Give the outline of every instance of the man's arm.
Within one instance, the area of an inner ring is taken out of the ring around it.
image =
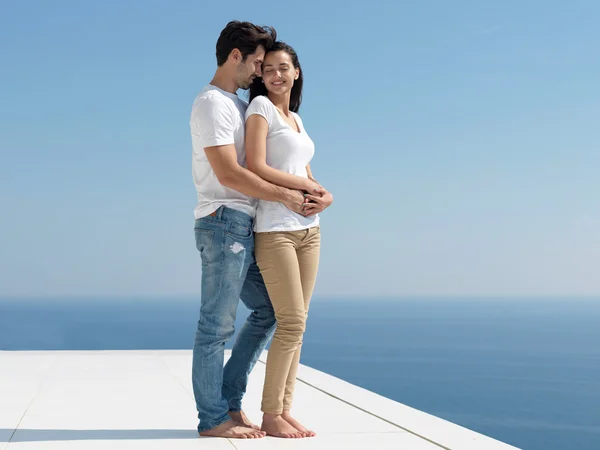
[[[237,161],[237,155],[236,150],[233,144],[220,146],[208,147],[205,148],[205,153],[210,164],[219,182],[223,185],[249,196],[269,201],[274,201],[282,203],[291,210],[298,213],[302,212],[305,199],[302,193],[298,191],[289,189],[269,183],[250,171],[240,166]]]
[[[234,115],[224,102],[218,98],[208,96],[199,100],[194,106],[190,122],[193,145],[199,150],[203,149],[217,178],[221,184],[252,197],[284,203],[291,211],[301,212],[304,198],[300,192],[290,190],[273,185],[263,180],[238,164],[236,150],[234,144],[234,134],[235,124]]]

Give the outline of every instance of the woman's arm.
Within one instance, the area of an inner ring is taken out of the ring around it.
[[[311,193],[318,192],[319,185],[311,179],[302,177],[284,172],[266,165],[266,142],[268,131],[268,124],[265,118],[257,114],[254,114],[249,116],[246,122],[246,134],[245,141],[247,165],[249,170],[265,180],[277,185],[293,189],[302,190]]]
[[[319,195],[315,196],[309,194],[305,197],[308,198],[309,202],[305,204],[304,209],[303,215],[307,216],[311,216],[321,212],[331,205],[333,202],[333,197],[331,193],[321,186],[320,189]],[[319,184],[313,176],[309,164],[306,167],[308,177],[312,180]]]
[[[317,180],[313,177],[312,172],[310,166],[310,164],[309,163],[306,167],[306,171],[307,171],[308,178],[312,180],[318,184],[319,184]]]

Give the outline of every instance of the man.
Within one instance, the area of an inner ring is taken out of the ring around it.
[[[268,183],[245,168],[244,131],[244,117],[247,104],[236,96],[237,89],[247,89],[255,78],[261,76],[261,67],[265,52],[276,39],[275,29],[260,27],[246,22],[232,21],[223,30],[216,44],[217,69],[213,79],[200,93],[195,100],[190,121],[193,149],[193,177],[199,199],[195,211],[195,236],[202,263],[201,308],[194,345],[192,379],[199,421],[198,430],[201,436],[214,436],[232,438],[260,438],[266,435],[250,422],[240,408],[249,374],[274,331],[275,318],[264,283],[254,259],[252,226],[257,198],[284,203],[290,210],[301,213],[305,199],[302,193]],[[223,369],[225,343],[233,336],[235,315],[240,297],[251,313],[234,343],[230,359]]]

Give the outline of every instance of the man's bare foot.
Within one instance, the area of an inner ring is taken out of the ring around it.
[[[261,438],[265,436],[265,433],[261,431],[242,426],[233,420],[230,420],[212,429],[201,432],[199,434],[204,437],[216,437],[231,438],[246,439]]]
[[[283,419],[281,415],[269,414],[265,413],[263,416],[263,420],[261,429],[266,432],[267,435],[275,437],[286,438],[300,438],[304,437],[303,434]]]
[[[304,437],[312,437],[317,436],[315,432],[307,429],[301,424],[291,416],[290,411],[284,410],[281,417],[287,422],[300,432],[302,433]]]
[[[256,430],[260,430],[260,427],[252,423],[247,417],[243,411],[229,411],[229,415],[233,420],[242,425],[248,428],[251,428]]]

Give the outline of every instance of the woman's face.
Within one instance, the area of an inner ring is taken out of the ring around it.
[[[262,70],[262,75],[265,86],[268,91],[277,94],[284,94],[291,90],[295,81],[299,76],[299,69],[294,67],[290,55],[281,49],[280,51],[269,52],[265,57]]]

